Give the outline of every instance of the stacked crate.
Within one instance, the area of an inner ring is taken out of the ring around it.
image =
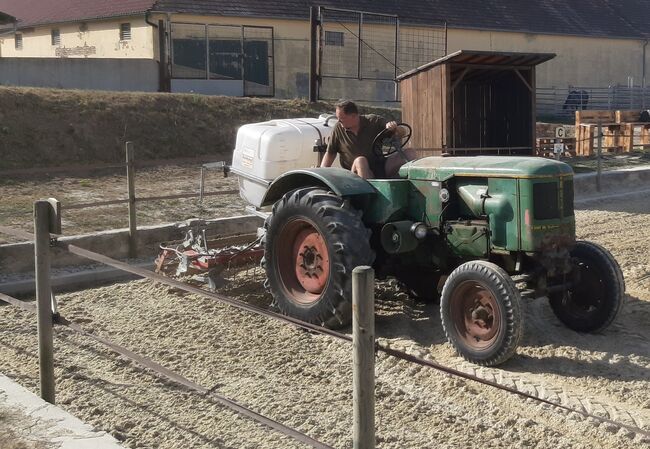
[[[576,155],[581,156],[590,156],[594,154],[595,139],[597,135],[597,130],[599,123],[602,128],[603,140],[602,151],[623,151],[628,152],[633,150],[635,133],[639,130],[640,140],[639,144],[645,148],[650,147],[650,122],[639,122],[641,111],[635,110],[625,111],[583,110],[575,112],[576,122]]]

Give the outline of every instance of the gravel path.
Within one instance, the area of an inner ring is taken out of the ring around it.
[[[351,345],[222,305],[210,299],[183,294],[145,280],[64,295],[59,298],[62,315],[96,333],[156,361],[259,412],[337,448],[352,448]],[[562,327],[544,300],[525,303],[526,334],[517,355],[502,367],[477,369],[456,356],[444,338],[436,304],[417,303],[386,281],[377,286],[377,333],[383,343],[569,406],[650,430],[650,262],[649,258],[650,201],[642,197],[591,202],[580,206],[577,215],[579,237],[601,243],[612,251],[623,268],[627,284],[627,304],[617,323],[601,335],[581,335]],[[650,440],[617,427],[604,424],[484,386],[381,355],[377,356],[377,428],[378,448],[462,447],[619,448],[650,447]],[[303,447],[296,442],[236,414],[205,397],[172,384],[114,354],[89,339],[57,327],[55,346],[58,404],[71,413],[124,441],[127,447],[172,448],[284,448]],[[35,317],[7,306],[0,311],[0,371],[36,392],[38,383]],[[233,275],[221,292],[262,306],[271,300],[263,290],[260,271],[253,269]]]

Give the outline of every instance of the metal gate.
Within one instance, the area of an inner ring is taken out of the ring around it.
[[[343,97],[357,100],[382,102],[399,101],[398,85],[395,80],[400,74],[445,55],[447,48],[447,27],[444,21],[436,24],[414,25],[407,19],[403,23],[397,15],[322,7],[312,11],[312,40],[315,34],[317,45],[312,44],[312,52],[316,51],[318,55],[312,55],[312,65],[316,65],[313,75],[318,99],[330,100]]]
[[[194,24],[173,22],[171,26],[171,92],[188,92],[237,96],[275,96],[274,61],[274,43],[273,28],[255,26]]]

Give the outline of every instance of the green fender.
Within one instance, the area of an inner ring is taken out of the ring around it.
[[[345,197],[363,195],[372,195],[376,193],[375,189],[369,182],[347,170],[340,168],[318,168],[294,170],[288,172],[275,179],[269,187],[262,202],[261,206],[267,206],[273,204],[280,199],[283,195],[292,190],[303,187],[320,186],[330,190],[340,196]]]

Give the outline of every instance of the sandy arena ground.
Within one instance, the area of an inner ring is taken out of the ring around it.
[[[352,448],[351,345],[307,332],[197,296],[181,294],[148,281],[138,281],[58,296],[61,314],[91,331],[152,359],[198,383],[336,448]],[[650,238],[650,200],[640,195],[624,201],[619,198],[581,204],[577,210],[578,237],[600,243],[612,251],[624,270],[627,286],[627,303],[617,322],[601,335],[580,335],[561,326],[544,300],[525,303],[526,334],[516,356],[500,368],[478,369],[456,356],[444,338],[436,304],[417,303],[386,281],[377,286],[377,333],[383,343],[581,410],[650,430]],[[377,359],[376,419],[378,448],[530,447],[535,448],[650,448],[650,440],[621,428],[591,420],[484,386],[381,355]],[[57,327],[55,339],[57,402],[67,411],[124,441],[125,446],[168,449],[207,448],[290,448],[303,446],[227,409],[208,398],[175,385],[67,329]],[[36,392],[38,388],[36,317],[11,307],[0,307],[0,371]],[[269,305],[259,269],[230,273],[230,281],[221,292],[258,305]]]

